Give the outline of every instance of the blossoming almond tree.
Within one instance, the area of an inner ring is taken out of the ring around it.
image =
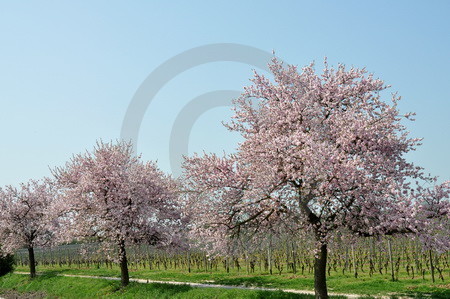
[[[65,166],[54,170],[54,174],[61,188],[65,200],[61,204],[61,210],[66,212],[63,218],[65,225],[64,233],[67,240],[74,239],[97,238],[103,245],[104,250],[114,248],[119,251],[116,256],[121,268],[121,285],[126,286],[129,282],[126,251],[126,245],[131,243],[170,244],[179,242],[176,233],[181,223],[180,211],[177,207],[174,181],[159,170],[153,162],[144,163],[137,157],[133,155],[132,144],[121,142],[115,144],[98,142],[93,152],[75,155]]]
[[[226,126],[232,131],[239,132],[244,138],[236,154],[223,157],[214,155],[194,156],[185,160],[184,166],[188,187],[197,192],[190,195],[193,219],[197,224],[193,227],[205,236],[212,235],[216,227],[224,234],[224,229],[239,231],[243,225],[265,227],[284,219],[290,226],[311,231],[317,245],[314,271],[316,298],[328,298],[326,283],[327,243],[335,230],[344,229],[358,235],[366,236],[380,234],[386,235],[410,232],[419,233],[424,225],[439,217],[438,222],[449,222],[448,200],[449,188],[448,182],[438,187],[440,203],[429,201],[432,207],[424,203],[432,194],[416,188],[414,181],[432,183],[433,179],[423,175],[422,169],[405,160],[404,155],[418,146],[421,140],[409,138],[401,120],[411,119],[411,114],[401,115],[396,107],[400,97],[393,95],[389,103],[381,100],[381,93],[387,86],[364,70],[355,68],[347,69],[341,64],[336,70],[326,64],[322,75],[316,74],[313,65],[307,66],[300,73],[294,65],[285,67],[276,58],[270,66],[273,77],[273,82],[263,75],[255,74],[253,85],[246,87],[242,96],[234,101],[235,118]],[[428,216],[423,217],[425,211],[429,212]]]
[[[34,248],[38,246],[44,246],[49,245],[53,237],[53,232],[56,226],[55,222],[52,218],[49,208],[55,194],[51,181],[48,178],[41,181],[32,180],[26,183],[22,183],[19,187],[7,186],[2,190],[0,188],[0,239],[2,242],[2,250],[6,253],[11,253],[20,248],[27,247],[29,255],[30,275],[33,279],[36,275],[36,263],[34,253]]]

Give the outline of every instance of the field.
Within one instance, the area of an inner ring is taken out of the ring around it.
[[[306,298],[314,298],[310,295],[298,295],[279,292],[236,290],[210,289],[195,288],[185,285],[149,284],[130,283],[126,288],[120,288],[120,282],[116,281],[64,277],[60,277],[50,274],[40,276],[32,281],[24,275],[18,275],[12,274],[0,279],[0,296],[8,298],[16,296],[34,298],[55,298],[59,297],[68,298],[159,298]],[[340,297],[331,297],[337,299]]]
[[[271,251],[262,250],[240,255],[210,257],[201,252],[167,252],[148,247],[137,247],[129,249],[129,265],[131,278],[137,278],[160,281],[195,282],[228,285],[266,287],[278,289],[313,290],[313,257],[310,251],[298,244],[286,250],[286,242],[278,242]],[[449,253],[439,253],[427,250],[422,250],[417,242],[403,238],[391,240],[391,251],[381,249],[389,247],[388,240],[366,241],[350,246],[337,245],[330,250],[328,273],[328,285],[330,293],[351,294],[358,294],[362,296],[394,296],[405,295],[417,297],[450,298],[450,282]],[[120,277],[120,269],[116,264],[109,262],[100,254],[95,246],[83,249],[89,253],[80,254],[82,246],[75,244],[47,250],[37,250],[36,257],[38,264],[37,269],[43,274],[37,281],[29,282],[26,276],[15,274],[0,280],[0,289],[7,290],[17,286],[16,291],[45,291],[56,296],[64,295],[72,297],[67,289],[82,290],[91,284],[95,285],[94,291],[107,296],[127,296],[215,298],[267,298],[271,296],[275,298],[303,298],[293,294],[240,290],[204,289],[181,286],[133,283],[125,289],[119,290],[119,282],[103,280],[55,276],[59,274],[78,274],[95,276]],[[16,272],[28,272],[26,253],[19,251],[16,257],[17,263]],[[78,291],[73,297],[82,296],[89,297],[89,292]]]

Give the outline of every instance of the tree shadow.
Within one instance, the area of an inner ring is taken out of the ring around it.
[[[278,291],[257,291],[257,294],[255,298],[262,299],[269,298],[276,299],[274,298],[291,299],[314,299],[315,297],[314,295],[304,294],[286,293],[288,292]],[[345,296],[331,296],[328,298],[335,299],[349,299]]]
[[[57,275],[61,273],[60,272],[56,270],[47,270],[43,272],[38,272],[37,278],[49,278],[59,276]]]
[[[180,294],[183,298],[182,294],[192,290],[193,288],[188,285],[174,285],[159,283],[151,283],[147,284],[145,283],[131,282],[127,287],[120,287],[115,290],[116,294],[121,297],[128,298],[142,298],[144,294],[144,296],[150,298],[152,297],[157,298],[165,298],[180,297]]]
[[[255,276],[256,277],[247,277],[227,278],[219,279],[214,282],[217,284],[229,285],[240,286],[251,286],[266,287],[270,287],[270,281],[269,281],[263,277],[259,277]]]
[[[154,289],[168,294],[169,295],[173,295],[179,293],[187,292],[193,289],[194,288],[189,285],[185,284],[180,285],[176,285],[161,283],[151,283],[147,285],[149,285]]]
[[[416,292],[406,293],[405,295],[410,297],[413,298],[419,298],[442,299],[446,299],[450,298],[450,289],[446,289],[448,290],[439,290],[431,292]],[[394,295],[390,298],[395,299],[396,299]]]
[[[256,298],[260,299],[269,298],[276,299],[274,298],[291,299],[315,299],[314,295],[300,294],[289,293],[281,291],[258,291],[256,297]]]

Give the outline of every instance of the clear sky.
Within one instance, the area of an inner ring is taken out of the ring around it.
[[[449,179],[450,159],[448,153],[450,142],[450,1],[355,1],[240,1],[0,1],[0,126],[1,134],[0,159],[0,187],[50,175],[49,169],[64,164],[72,154],[92,148],[97,139],[109,140],[119,138],[125,112],[138,87],[153,70],[174,56],[195,47],[216,43],[235,43],[255,47],[268,52],[275,51],[277,56],[290,63],[302,66],[316,60],[319,69],[325,55],[332,64],[342,62],[349,66],[365,67],[392,86],[403,98],[400,110],[417,112],[417,121],[407,125],[413,137],[424,137],[423,146],[408,157],[442,180]],[[169,138],[172,126],[182,107],[199,95],[220,89],[241,90],[251,76],[253,66],[235,62],[216,62],[201,65],[179,74],[159,91],[146,112],[139,134],[138,152],[142,152],[145,159],[157,160],[161,168],[169,172]],[[233,150],[238,139],[223,128],[220,122],[231,115],[229,108],[221,107],[205,113],[197,120],[190,135],[189,152]]]

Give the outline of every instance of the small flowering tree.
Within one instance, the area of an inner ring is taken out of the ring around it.
[[[177,243],[177,231],[181,222],[180,212],[177,206],[176,188],[174,181],[163,173],[151,162],[145,163],[133,155],[131,144],[120,142],[116,144],[98,142],[93,151],[76,155],[63,167],[54,170],[54,174],[61,188],[62,195],[61,210],[66,212],[62,218],[65,224],[64,235],[68,241],[73,238],[79,239],[96,238],[101,242],[106,250],[114,249],[119,252],[114,255],[120,264],[122,285],[126,286],[129,282],[126,251],[126,244],[138,243],[163,244],[167,245]]]
[[[313,65],[307,66],[300,73],[295,66],[285,66],[275,59],[270,67],[274,78],[273,82],[264,76],[255,73],[252,86],[246,87],[242,96],[234,101],[235,114],[231,123],[225,125],[232,131],[239,132],[244,138],[236,154],[220,157],[213,155],[195,156],[186,159],[184,164],[186,181],[190,189],[197,192],[191,193],[193,221],[198,223],[193,227],[205,236],[212,235],[215,228],[224,236],[226,230],[237,232],[244,226],[264,228],[284,220],[290,227],[311,232],[316,242],[316,254],[314,270],[316,298],[328,298],[326,280],[327,245],[333,233],[341,228],[358,235],[366,236],[413,232],[420,234],[424,225],[439,217],[438,223],[449,220],[448,199],[449,189],[447,184],[443,184],[434,191],[417,188],[411,182],[432,183],[433,179],[423,175],[422,169],[405,160],[404,155],[418,146],[420,139],[411,139],[401,121],[411,119],[411,114],[401,115],[396,107],[400,97],[393,95],[389,104],[381,99],[381,92],[387,88],[383,81],[374,78],[363,69],[352,68],[348,70],[341,64],[336,70],[326,64],[322,75],[316,74]],[[440,200],[429,200],[435,194]]]
[[[7,186],[2,190],[0,188],[0,239],[3,243],[1,248],[4,253],[12,253],[17,249],[25,247],[28,249],[29,257],[30,275],[33,279],[36,275],[36,263],[34,253],[34,248],[38,246],[43,246],[50,245],[56,225],[55,221],[51,219],[50,206],[55,194],[50,180],[46,179],[41,181],[32,180],[27,183],[20,184],[18,188],[11,186]]]
[[[449,199],[450,191],[450,181],[448,181],[430,188],[426,188],[418,187],[413,196],[414,207],[411,209],[413,213],[413,218],[417,225],[415,232],[417,236],[427,248],[443,252],[450,249],[450,203]]]

